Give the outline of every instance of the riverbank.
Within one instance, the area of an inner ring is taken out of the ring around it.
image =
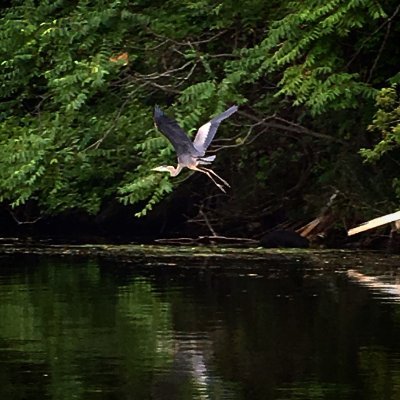
[[[332,265],[339,265],[346,268],[352,268],[369,263],[372,254],[374,258],[374,264],[379,264],[379,261],[390,262],[396,265],[400,262],[400,256],[376,251],[364,251],[333,249],[266,249],[259,247],[194,246],[186,246],[127,244],[123,245],[101,244],[66,245],[42,243],[4,243],[0,244],[0,255],[41,255],[48,256],[71,257],[99,258],[131,263],[139,263],[143,265],[163,264],[173,266],[186,266],[209,267],[216,262],[225,261],[242,260],[241,264],[248,262],[250,267],[255,263],[266,263],[270,265],[275,262],[302,263],[309,263],[322,268]]]

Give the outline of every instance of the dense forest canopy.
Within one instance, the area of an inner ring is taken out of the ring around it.
[[[98,0],[88,1],[12,0],[1,4],[0,41],[0,199],[2,207],[22,215],[33,203],[37,216],[50,216],[77,208],[96,215],[109,202],[117,199],[140,215],[144,215],[163,199],[174,197],[178,188],[223,229],[233,220],[251,232],[252,223],[283,207],[292,219],[311,217],[325,204],[333,193],[338,193],[337,207],[342,221],[368,217],[380,212],[393,211],[400,197],[397,156],[400,139],[400,104],[397,85],[400,80],[400,4],[394,0],[358,0],[246,1],[178,0],[160,1]],[[153,125],[152,108],[157,103],[191,133],[211,116],[236,103],[241,110],[221,127],[211,151],[219,155],[213,167],[231,183],[232,189],[225,197],[203,176],[171,178],[150,170],[153,166],[176,162],[172,147]]]

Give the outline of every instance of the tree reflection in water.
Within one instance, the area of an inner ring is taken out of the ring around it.
[[[197,399],[308,399],[367,399],[396,398],[400,393],[400,309],[396,302],[399,297],[395,268],[389,267],[386,274],[382,262],[377,271],[368,266],[345,270],[340,265],[321,268],[303,263],[246,263],[205,269],[170,267],[146,268],[136,265],[69,259],[2,257],[0,274],[0,398],[10,400],[172,399],[176,400]]]

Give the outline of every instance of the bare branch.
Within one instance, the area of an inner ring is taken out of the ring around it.
[[[221,236],[198,236],[197,238],[189,237],[175,238],[171,238],[157,239],[154,241],[158,243],[173,244],[192,244],[202,242],[213,242],[217,241],[220,242],[227,243],[231,242],[237,244],[245,244],[247,245],[252,244],[256,245],[260,242],[254,239],[248,238],[244,238]]]
[[[179,94],[181,93],[180,90],[177,90],[172,87],[172,85],[162,85],[155,82],[149,81],[145,83],[147,84],[146,85],[155,87],[156,88],[168,93]]]
[[[299,133],[305,134],[311,136],[321,139],[342,143],[343,141],[329,135],[313,131],[301,125],[285,119],[281,117],[274,116],[266,119],[261,119],[254,115],[248,113],[242,110],[238,110],[238,114],[242,115],[249,119],[257,122],[261,125],[271,128],[290,132]],[[270,119],[276,121],[267,121]]]
[[[373,73],[378,63],[384,49],[386,45],[388,38],[389,37],[392,24],[393,18],[395,14],[390,18],[388,20],[387,29],[380,47],[376,56],[373,64],[369,72],[368,78],[367,79],[367,83],[368,81],[369,83],[372,78]],[[400,9],[400,4],[398,8],[397,9],[397,13]]]
[[[197,60],[193,65],[191,69],[188,74],[184,77],[180,77],[177,79],[181,81],[175,86],[178,87],[184,83],[188,80],[190,79],[190,78],[193,74],[198,64]]]
[[[99,139],[95,142],[84,149],[82,150],[83,152],[87,151],[91,149],[97,149],[100,145],[102,143],[115,127],[115,126],[128,102],[136,91],[139,90],[141,86],[140,85],[137,89],[137,90],[133,91],[128,95],[126,99],[122,104],[118,111],[109,128],[100,139]]]
[[[250,128],[245,136],[240,142],[241,143],[230,144],[218,146],[217,148],[212,149],[211,153],[212,152],[217,152],[223,150],[227,148],[234,148],[250,144],[255,141],[258,137],[269,129],[267,126],[255,135],[249,141],[248,139],[252,132],[254,127],[250,127]]]
[[[149,74],[143,75],[145,74],[140,74],[136,73],[135,76],[140,79],[145,80],[155,80],[164,77],[170,76],[175,73],[183,70],[193,63],[193,61],[191,60],[182,65],[182,66],[165,71],[160,73],[156,72]]]
[[[168,41],[180,46],[187,46],[208,43],[216,39],[227,32],[226,30],[219,31],[219,32],[212,36],[205,39],[193,41],[182,42],[169,38],[163,36],[158,34],[150,29],[151,28],[147,28],[147,29],[150,33],[156,37],[161,39],[164,41]]]
[[[351,65],[361,52],[367,42],[372,38],[383,28],[388,24],[391,25],[392,21],[400,11],[400,5],[398,5],[393,14],[386,20],[374,31],[362,42],[359,48],[352,57],[346,65],[346,69],[347,68]]]
[[[211,232],[213,236],[214,237],[218,236],[210,223],[206,214],[201,207],[199,211],[199,212],[202,216],[203,217],[206,224],[208,228]]]
[[[39,216],[32,220],[28,221],[23,221],[19,220],[16,216],[12,211],[13,210],[8,209],[9,214],[10,214],[13,219],[17,224],[18,225],[29,225],[34,224],[40,220],[43,219],[43,216]]]

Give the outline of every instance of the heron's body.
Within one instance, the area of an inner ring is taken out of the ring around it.
[[[156,171],[168,171],[171,176],[177,176],[183,168],[186,168],[204,173],[223,191],[225,191],[222,185],[216,182],[212,175],[216,177],[225,185],[229,187],[229,184],[210,169],[202,166],[207,165],[212,163],[216,156],[205,156],[206,151],[214,137],[220,123],[231,115],[237,111],[237,106],[233,106],[207,123],[200,127],[193,142],[189,138],[184,130],[173,120],[164,114],[161,109],[156,106],[154,110],[154,120],[157,127],[171,142],[177,154],[178,163],[177,167],[169,166],[161,166],[152,169]]]

